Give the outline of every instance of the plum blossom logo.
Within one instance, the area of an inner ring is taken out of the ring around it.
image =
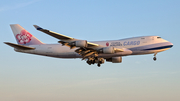
[[[31,40],[32,35],[28,32],[26,30],[22,30],[21,33],[16,35],[16,38],[20,44],[25,44],[30,42]]]
[[[109,46],[109,43],[107,41],[106,46]]]

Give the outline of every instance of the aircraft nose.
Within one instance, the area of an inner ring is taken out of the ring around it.
[[[170,48],[174,47],[173,46],[173,43],[169,42],[169,44],[171,47]]]

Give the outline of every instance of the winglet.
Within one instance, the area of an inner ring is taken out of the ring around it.
[[[32,25],[38,30],[44,29],[36,25]]]

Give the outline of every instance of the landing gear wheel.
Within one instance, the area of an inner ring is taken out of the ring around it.
[[[89,61],[87,61],[87,64],[91,65],[91,62]]]
[[[154,53],[154,57],[153,60],[156,61],[158,59],[156,57],[157,53],[158,52]]]
[[[158,59],[155,57],[152,59],[155,61]]]
[[[100,67],[101,66],[98,62],[97,66]]]

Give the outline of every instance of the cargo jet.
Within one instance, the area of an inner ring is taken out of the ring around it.
[[[124,39],[118,40],[98,41],[90,42],[86,40],[75,39],[75,38],[63,35],[40,27],[36,25],[33,26],[37,29],[37,30],[45,33],[55,38],[59,39],[58,43],[56,44],[47,44],[43,43],[30,33],[18,24],[11,24],[10,26],[18,44],[16,44],[8,42],[3,42],[6,44],[14,48],[15,51],[18,52],[34,54],[39,55],[52,57],[59,58],[81,58],[81,59],[86,61],[89,65],[93,64],[97,64],[99,68],[105,61],[115,63],[121,63],[122,61],[122,57],[125,56],[134,55],[155,54],[153,59],[155,62],[156,58],[156,54],[163,51],[170,49],[173,45],[171,42],[165,40],[158,36],[149,36],[135,37]]]

